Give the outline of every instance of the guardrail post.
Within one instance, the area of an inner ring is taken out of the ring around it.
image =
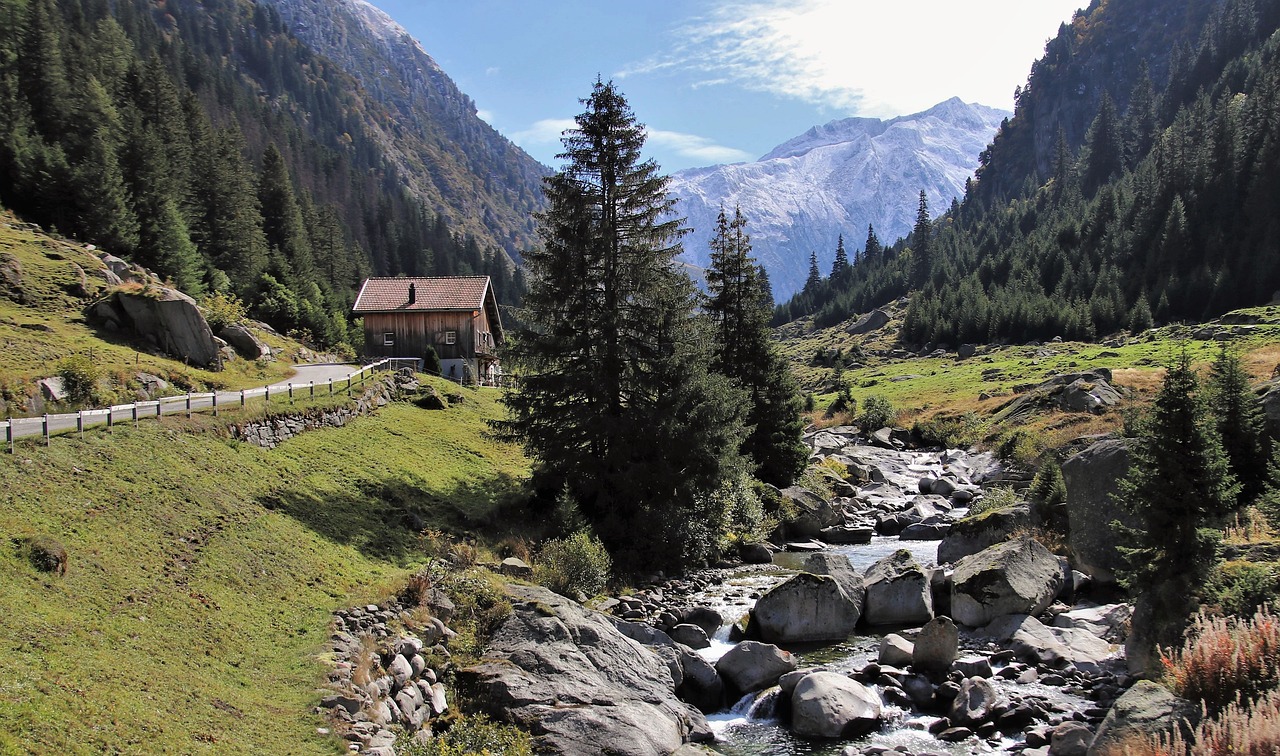
[[[77,429],[80,439],[83,440],[84,436],[84,425],[83,410],[78,410],[77,415]]]
[[[46,447],[51,445],[50,439],[49,415],[46,413],[43,417],[43,433],[46,443]]]
[[[212,399],[213,413],[216,418],[218,415],[218,393],[216,389],[213,393]]]
[[[131,405],[131,417],[133,425],[136,428],[138,424],[139,410],[138,405],[136,402]],[[110,417],[110,409],[108,409],[108,417]]]
[[[270,387],[269,385],[264,388],[264,395],[265,401],[269,403],[270,399]]]
[[[14,454],[14,433],[13,431],[12,418],[6,422],[6,437],[8,448],[10,454]]]
[[[333,394],[333,382],[331,377],[327,380],[328,386],[328,392],[331,397]]]
[[[293,385],[290,381],[287,385],[288,398],[292,405],[294,397],[293,390]]]
[[[314,397],[315,393],[314,392],[315,385],[314,381],[309,381],[310,391],[310,397]]]
[[[189,390],[186,395],[186,412],[189,420],[192,416],[192,395]]]
[[[240,392],[240,405],[245,407],[246,401],[245,390],[242,389]]]

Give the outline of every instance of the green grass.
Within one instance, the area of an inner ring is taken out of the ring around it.
[[[431,527],[460,534],[492,522],[529,470],[519,449],[486,438],[483,421],[500,413],[496,391],[480,390],[446,411],[429,411],[398,402],[342,428],[311,431],[271,451],[228,440],[207,426],[230,423],[231,417],[168,418],[54,441],[51,447],[20,441],[16,454],[0,462],[0,660],[0,753],[339,753],[343,744],[315,733],[322,720],[312,715],[324,669],[320,655],[333,609],[386,597],[423,558],[418,537],[403,526],[410,511]],[[70,555],[66,576],[38,572],[21,557],[14,540],[33,535],[51,536],[65,545]]]

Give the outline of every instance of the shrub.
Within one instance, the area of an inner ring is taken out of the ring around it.
[[[529,735],[515,726],[494,722],[481,714],[456,718],[449,728],[424,741],[405,735],[395,743],[395,752],[408,756],[469,756],[476,754],[491,756],[532,756],[532,742]]]
[[[924,422],[916,421],[913,425],[913,431],[926,445],[943,446],[950,448],[966,448],[976,443],[980,437],[983,421],[976,413],[967,412],[959,417],[936,416]]]
[[[93,403],[97,392],[98,382],[101,376],[98,368],[88,356],[76,354],[68,357],[59,362],[58,375],[62,378],[63,387],[70,401],[77,404]]]
[[[1013,506],[1019,503],[1018,493],[1010,487],[991,487],[985,491],[982,497],[974,500],[969,509],[969,516],[976,516],[991,511]]]
[[[534,575],[536,582],[560,594],[572,598],[593,596],[600,592],[607,583],[612,565],[611,560],[602,543],[586,530],[580,530],[566,539],[553,539],[545,543],[539,553]]]
[[[1202,722],[1196,730],[1190,752],[1194,756],[1210,756],[1218,754],[1232,754],[1242,756],[1269,756],[1280,752],[1280,691],[1270,691],[1251,706],[1240,702],[1231,702],[1220,715]],[[1174,737],[1174,753],[1186,752],[1185,747],[1179,748],[1178,738]]]
[[[846,465],[831,457],[824,457],[816,466],[827,471],[844,481],[848,477],[849,471]]]
[[[1043,450],[1043,444],[1037,437],[1023,429],[1015,429],[1004,436],[997,449],[997,456],[1004,461],[1030,466]]]
[[[835,398],[826,410],[825,415],[828,419],[841,413],[855,414],[857,410],[857,401],[851,394],[848,386],[844,385],[839,390]]]
[[[763,540],[776,525],[776,520],[766,515],[764,503],[750,479],[745,476],[739,476],[724,482],[716,495],[723,498],[724,524],[719,544],[721,554],[726,553],[740,543],[755,543]]]
[[[425,350],[424,355],[423,372],[429,375],[438,376],[442,375],[442,367],[440,359],[434,347],[428,345]]]
[[[896,420],[896,411],[889,400],[879,395],[869,396],[864,402],[859,423],[864,430],[875,430],[892,425]]]
[[[1222,563],[1211,576],[1207,601],[1217,604],[1225,615],[1250,616],[1265,604],[1275,604],[1280,588],[1280,577],[1277,573],[1277,564],[1264,564],[1240,561]]]
[[[243,303],[233,294],[227,294],[220,292],[215,292],[204,297],[201,303],[201,308],[204,312],[206,320],[211,329],[216,333],[226,326],[244,322],[247,317],[247,311]]]
[[[1280,621],[1263,608],[1250,619],[1197,617],[1181,649],[1171,652],[1161,649],[1161,659],[1168,685],[1179,696],[1203,703],[1209,712],[1220,711],[1236,700],[1251,701],[1280,685]]]
[[[36,536],[18,540],[19,547],[33,567],[43,572],[55,572],[65,576],[68,562],[68,553],[63,545],[55,539],[45,536]]]

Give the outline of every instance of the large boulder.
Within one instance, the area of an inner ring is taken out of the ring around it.
[[[877,309],[863,315],[852,325],[847,330],[850,335],[862,335],[878,330],[888,324],[890,317],[885,311]]]
[[[129,327],[140,336],[154,342],[158,348],[174,356],[203,367],[214,365],[219,358],[219,345],[198,306],[192,298],[174,289],[154,285],[136,290],[121,289],[112,294],[113,306],[106,308],[95,307],[93,312],[102,314],[103,319],[109,321],[119,315],[120,325]]]
[[[1125,509],[1116,505],[1112,497],[1118,491],[1118,483],[1128,472],[1130,460],[1128,439],[1106,439],[1095,443],[1061,464],[1067,491],[1067,513],[1070,533],[1069,540],[1077,569],[1089,575],[1097,585],[1116,585],[1116,570],[1125,566],[1117,547],[1122,537],[1110,526],[1115,519],[1130,527],[1140,527],[1141,523]]]
[[[818,538],[824,528],[842,524],[843,514],[828,501],[818,494],[799,486],[793,486],[780,491],[782,498],[788,502],[797,514],[783,524],[785,540],[802,540]]]
[[[978,632],[980,636],[993,639],[1000,642],[1024,662],[1041,666],[1058,667],[1073,664],[1080,670],[1098,670],[1101,664],[1118,658],[1121,648],[1085,630],[1046,626],[1033,616],[1015,614],[999,617]]]
[[[803,565],[804,571],[817,575],[828,575],[835,579],[840,586],[850,598],[858,603],[860,611],[865,591],[861,574],[853,568],[847,556],[838,553],[828,552],[820,552],[807,557]]]
[[[271,349],[245,326],[241,324],[230,324],[222,327],[217,335],[224,340],[242,356],[248,359],[255,360],[271,356]]]
[[[791,695],[791,724],[794,734],[807,738],[850,738],[859,736],[877,728],[882,715],[881,701],[878,694],[846,676],[832,672],[815,672],[800,679]]]
[[[775,684],[782,675],[795,670],[798,664],[797,658],[792,654],[773,645],[754,641],[743,641],[735,646],[716,663],[715,669],[724,681],[740,693],[747,693],[766,688]]]
[[[979,725],[988,720],[1000,702],[999,694],[990,680],[976,676],[961,680],[959,687],[959,692],[950,704],[948,715],[953,724],[970,727]]]
[[[956,521],[938,546],[937,562],[941,565],[954,563],[962,558],[979,552],[989,547],[1008,540],[1015,531],[1026,526],[1029,521],[1029,508],[1025,505],[1016,505],[1008,507],[995,508]]]
[[[676,646],[681,668],[682,680],[676,691],[676,695],[682,700],[692,705],[705,713],[715,712],[721,707],[724,694],[724,683],[712,664],[697,653]]]
[[[930,577],[907,550],[902,549],[874,563],[864,575],[865,595],[863,613],[864,621],[869,625],[920,625],[933,618],[933,610]]]
[[[508,586],[514,609],[491,638],[483,653],[484,662],[459,672],[459,683],[486,713],[497,719],[517,724],[534,735],[538,750],[565,753],[669,754],[686,742],[709,740],[712,736],[702,712],[676,698],[671,672],[659,655],[622,635],[608,619],[546,589],[534,586]]]
[[[851,598],[833,576],[800,573],[777,586],[759,598],[752,612],[752,624],[762,640],[772,643],[795,643],[845,640],[856,628],[861,612],[861,591]]]
[[[951,615],[957,622],[970,627],[984,626],[997,617],[1009,614],[1038,614],[1048,607],[1063,586],[1063,572],[1059,559],[1031,537],[1024,537],[996,545],[962,559],[957,564],[952,578]]]
[[[1157,736],[1170,736],[1176,727],[1181,727],[1185,739],[1190,736],[1190,727],[1198,723],[1200,711],[1194,703],[1176,696],[1163,686],[1151,681],[1140,680],[1116,700],[1098,729],[1088,750],[1089,756],[1100,756],[1119,751],[1123,743],[1153,739]]]
[[[957,625],[948,617],[937,617],[926,624],[914,640],[913,666],[919,670],[933,672],[947,672],[958,657],[958,645],[959,639]]]

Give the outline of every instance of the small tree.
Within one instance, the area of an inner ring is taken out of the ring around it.
[[[1239,504],[1252,503],[1261,493],[1267,481],[1268,453],[1262,408],[1250,389],[1248,376],[1243,369],[1239,356],[1223,344],[1212,367],[1208,384],[1209,405],[1233,473],[1241,485]]]
[[[1151,644],[1172,645],[1177,643],[1216,559],[1212,528],[1219,528],[1235,502],[1239,490],[1185,349],[1169,370],[1131,452],[1130,470],[1118,489],[1117,503],[1137,516],[1143,527],[1131,528],[1112,522],[1131,546],[1119,547],[1129,566],[1121,575],[1123,585],[1137,595],[1134,623],[1135,637]]]
[[[98,368],[88,356],[76,354],[65,358],[59,365],[58,375],[62,379],[63,387],[67,394],[68,399],[75,404],[91,404],[95,399],[99,380],[101,376]]]

